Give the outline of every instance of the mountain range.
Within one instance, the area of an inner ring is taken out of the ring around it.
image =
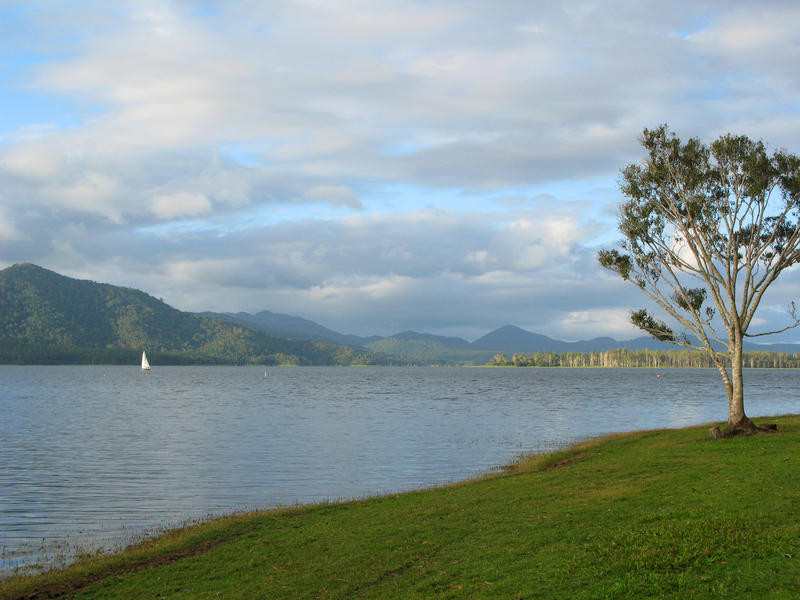
[[[648,337],[620,341],[607,337],[571,342],[557,340],[510,325],[503,326],[471,342],[460,338],[408,331],[388,336],[365,337],[340,333],[301,317],[265,311],[257,313],[192,313],[180,311],[139,290],[70,278],[31,264],[19,264],[0,271],[0,362],[91,362],[122,363],[135,362],[137,353],[145,348],[154,360],[162,363],[245,364],[376,364],[487,363],[496,353],[579,352],[601,352],[624,347],[630,350],[669,350],[677,347]],[[800,344],[749,345],[745,349],[793,353],[800,352]]]
[[[275,336],[225,320],[180,311],[139,290],[70,278],[32,264],[19,264],[0,271],[0,363],[137,363],[139,354],[146,349],[153,364],[305,364],[311,365],[380,363],[384,360],[368,350],[309,340],[295,340]]]
[[[497,352],[511,354],[518,353],[553,352],[562,353],[571,352],[590,353],[626,348],[630,351],[649,350],[675,350],[676,346],[667,342],[662,342],[648,336],[642,336],[629,340],[621,341],[608,337],[599,337],[573,342],[557,340],[541,334],[533,333],[513,325],[504,325],[471,342],[462,338],[407,331],[384,337],[378,336],[363,337],[339,333],[308,320],[289,315],[264,311],[256,314],[242,313],[202,313],[208,315],[250,325],[268,333],[293,339],[320,340],[365,348],[400,357],[421,357],[425,353],[429,358],[437,353],[448,354],[459,351],[490,357]],[[760,345],[745,342],[745,350],[796,353],[800,352],[800,344],[786,343]]]

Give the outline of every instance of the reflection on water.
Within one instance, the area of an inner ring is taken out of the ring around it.
[[[70,547],[111,548],[150,528],[173,525],[195,518],[238,510],[370,495],[435,485],[476,475],[513,460],[519,453],[544,451],[608,432],[681,426],[726,418],[727,409],[718,372],[709,370],[654,370],[598,369],[340,368],[274,368],[264,377],[263,368],[211,367],[156,367],[146,374],[133,367],[0,367],[0,570],[38,559],[68,540]],[[797,371],[758,370],[746,372],[746,403],[750,415],[798,412]]]

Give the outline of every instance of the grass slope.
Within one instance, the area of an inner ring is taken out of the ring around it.
[[[800,598],[800,416],[769,419],[781,425],[777,434],[712,442],[706,440],[707,428],[632,433],[589,442],[558,453],[527,459],[497,475],[443,488],[358,501],[237,516],[178,531],[118,555],[103,557],[35,578],[11,579],[0,587],[0,598],[72,597],[79,598],[587,598]]]

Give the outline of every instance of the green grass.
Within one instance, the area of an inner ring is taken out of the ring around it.
[[[357,501],[236,516],[177,531],[118,555],[92,559],[62,571],[9,580],[0,586],[0,598],[44,597],[93,598],[537,598],[800,598],[800,416],[769,419],[780,424],[778,434],[707,442],[707,427],[626,434],[589,442],[557,453],[525,459],[503,473],[448,487]]]

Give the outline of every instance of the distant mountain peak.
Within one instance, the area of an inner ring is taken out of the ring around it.
[[[518,326],[510,324],[506,324],[494,330],[494,332],[515,331],[522,331],[526,333],[531,333]]]
[[[4,273],[8,275],[19,275],[29,273],[47,274],[59,277],[67,277],[33,263],[25,262],[23,263],[17,263],[2,270],[0,273]]]

